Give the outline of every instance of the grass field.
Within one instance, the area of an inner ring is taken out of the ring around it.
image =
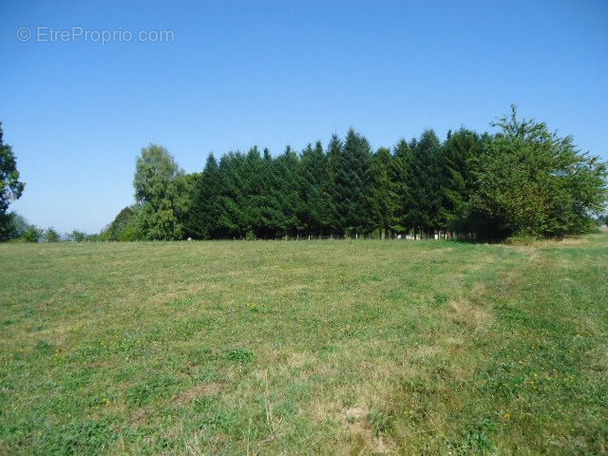
[[[608,234],[599,234],[578,240],[527,246],[481,245],[442,241],[414,242],[349,241],[11,244],[0,245],[0,454],[193,454],[498,454],[604,454],[608,453]]]

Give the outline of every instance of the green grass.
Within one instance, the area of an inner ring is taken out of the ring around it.
[[[128,243],[0,245],[0,454],[500,454],[605,454],[608,450],[608,236],[604,234],[562,243],[540,243],[529,246],[480,245],[451,242],[382,242],[377,241]]]

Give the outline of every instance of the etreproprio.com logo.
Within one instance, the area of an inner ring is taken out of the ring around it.
[[[169,30],[143,30],[136,32],[119,28],[115,30],[91,30],[76,26],[66,29],[56,29],[52,27],[44,26],[40,26],[33,29],[26,27],[20,27],[17,31],[17,37],[19,41],[26,42],[30,41],[58,43],[73,42],[86,42],[97,43],[104,45],[107,43],[142,42],[174,42],[175,38],[174,32]]]

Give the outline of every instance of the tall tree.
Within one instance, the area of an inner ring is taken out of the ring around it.
[[[530,120],[518,120],[516,106],[512,106],[511,115],[502,117],[494,125],[501,129],[485,146],[478,175],[478,186],[474,201],[476,208],[490,220],[492,231],[482,234],[487,236],[502,237],[515,234],[542,237],[561,237],[568,234],[580,234],[591,227],[591,214],[604,208],[607,192],[607,167],[598,158],[579,153],[570,136],[562,138],[550,132],[545,124]]]
[[[442,185],[443,193],[442,218],[445,222],[447,229],[462,235],[467,235],[474,231],[472,219],[472,196],[475,185],[475,170],[478,163],[482,148],[482,140],[476,132],[462,128],[455,133],[449,132],[446,140],[443,145],[443,153],[444,181]]]
[[[219,215],[219,167],[214,155],[210,154],[207,159],[202,173],[197,174],[194,181],[192,203],[186,226],[187,235],[199,239],[211,239],[217,236],[217,222]]]
[[[274,184],[271,188],[271,194],[278,204],[277,209],[277,222],[278,234],[285,236],[296,236],[302,231],[303,227],[298,216],[302,211],[303,202],[301,196],[300,188],[301,184],[301,164],[298,154],[288,145],[283,154],[276,158],[273,169],[275,177]]]
[[[411,148],[413,152],[413,159],[411,168],[408,176],[409,204],[407,220],[409,225],[414,229],[415,234],[423,233],[429,236],[440,228],[440,211],[442,200],[441,182],[442,178],[441,161],[441,144],[433,130],[426,130],[421,136],[419,141],[412,141]]]
[[[245,197],[247,189],[245,187],[246,182],[244,177],[247,169],[246,157],[242,153],[236,152],[229,152],[220,159],[218,171],[218,188],[217,209],[218,213],[217,226],[217,232],[218,238],[244,237],[247,231],[245,212]]]
[[[333,204],[335,209],[337,228],[346,235],[363,234],[371,229],[371,223],[369,215],[369,201],[368,194],[370,186],[370,169],[372,153],[370,145],[366,138],[350,129],[342,147],[332,138],[330,145],[330,165],[332,169]]]
[[[391,227],[398,207],[397,185],[394,175],[395,167],[390,149],[384,148],[380,148],[373,157],[370,168],[370,190],[368,195],[369,201],[371,223],[374,228],[379,230],[382,240],[390,236]]]
[[[274,162],[268,149],[264,149],[262,156],[257,146],[253,146],[245,157],[245,166],[240,169],[242,185],[242,205],[244,212],[244,225],[245,233],[248,237],[265,238],[273,238],[278,230],[281,217],[278,200],[271,190],[276,186],[277,179],[274,168]]]
[[[3,143],[3,136],[2,123],[0,123],[0,240],[6,240],[11,236],[12,228],[12,216],[7,213],[8,207],[11,202],[21,197],[25,184],[19,180],[20,176],[16,166],[16,159],[13,153],[11,146]]]
[[[147,239],[156,240],[169,240],[182,238],[184,234],[184,227],[181,218],[185,203],[183,198],[186,182],[183,178],[184,172],[180,170],[174,159],[164,147],[150,143],[148,147],[142,149],[141,153],[137,160],[134,180],[135,194],[142,229]]]
[[[413,152],[408,142],[402,139],[398,143],[394,149],[392,179],[394,183],[394,191],[396,195],[395,208],[391,224],[393,229],[397,232],[401,233],[410,231],[412,227],[409,218],[409,211],[411,207],[411,193],[409,188],[410,178],[410,173],[413,161]]]
[[[326,214],[327,226],[331,234],[344,234],[344,229],[342,217],[343,205],[341,190],[342,186],[340,185],[342,168],[346,167],[343,163],[345,160],[344,155],[343,144],[338,135],[334,133],[329,142],[327,149],[327,164],[328,168],[326,181],[322,192],[327,195],[328,204]]]
[[[302,203],[299,214],[300,224],[308,235],[323,234],[329,231],[331,226],[331,218],[330,199],[327,193],[329,176],[328,171],[328,161],[323,149],[321,142],[317,141],[314,147],[310,144],[302,151],[301,158],[300,189],[300,199]]]

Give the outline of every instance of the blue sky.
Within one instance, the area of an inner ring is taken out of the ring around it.
[[[463,126],[485,132],[493,119],[508,112],[511,102],[518,105],[520,116],[542,121],[562,135],[573,135],[578,147],[608,159],[608,4],[605,0],[449,1],[213,1],[62,1],[0,0],[0,53],[3,65],[0,74],[0,113],[5,142],[13,146],[21,176],[27,184],[23,197],[10,207],[38,226],[66,232],[76,229],[98,233],[124,207],[133,203],[132,181],[137,154],[150,143],[164,144],[188,173],[201,170],[210,151],[217,155],[257,145],[279,155],[288,144],[298,150],[319,139],[326,145],[332,133],[343,135],[351,126],[366,136],[374,148],[394,145],[399,139],[419,136],[425,128],[433,128],[443,139],[448,130]],[[134,41],[140,32],[168,31],[173,35],[168,41]],[[114,32],[115,41],[101,44],[102,31]],[[53,39],[50,29],[65,33]]]

